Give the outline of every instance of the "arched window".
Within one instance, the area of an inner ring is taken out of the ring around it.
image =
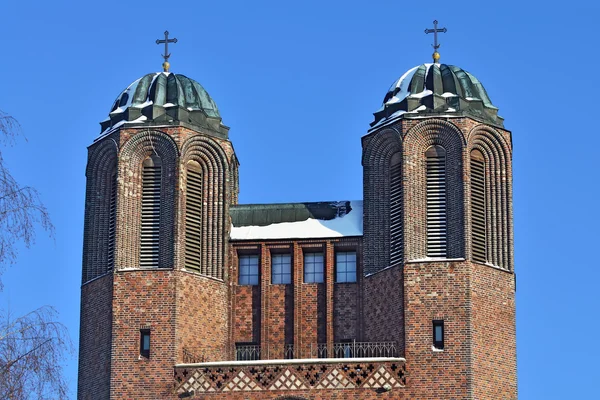
[[[432,146],[425,152],[426,160],[426,212],[427,218],[426,222],[427,236],[427,257],[447,257],[447,210],[446,187],[446,152],[444,148],[440,146]]]
[[[390,267],[402,262],[403,256],[403,226],[402,203],[402,160],[401,153],[397,153],[392,156],[390,163]]]
[[[470,164],[471,170],[471,212],[472,234],[472,250],[473,260],[483,262],[487,262],[486,251],[486,216],[485,161],[482,153],[478,149],[471,152]]]
[[[111,177],[110,184],[110,198],[109,209],[108,232],[108,249],[107,262],[109,270],[114,268],[115,252],[116,230],[116,221],[117,199],[117,175],[116,171]]]
[[[202,218],[202,177],[200,165],[194,161],[187,162],[186,199],[185,232],[186,236],[185,243],[185,268],[200,272],[201,264],[201,234],[202,230],[201,226]]]
[[[140,267],[158,267],[159,261],[159,243],[160,221],[160,205],[161,183],[161,159],[154,155],[144,160],[142,170],[142,196],[141,219],[140,258]]]

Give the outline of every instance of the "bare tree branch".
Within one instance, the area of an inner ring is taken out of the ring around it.
[[[73,347],[65,326],[57,321],[57,312],[53,307],[45,306],[18,318],[14,318],[9,314],[0,317],[0,399],[22,400],[33,399],[68,398],[68,385],[63,375],[62,364],[65,360],[65,354],[73,352]],[[39,225],[53,237],[54,231],[48,212],[35,188],[18,183],[8,169],[0,152],[0,276],[6,264],[14,264],[17,256],[17,245],[20,241],[28,247],[34,243],[36,229]],[[14,118],[0,111],[0,144],[13,145],[17,136],[21,135],[20,125]],[[0,291],[3,286],[0,279]]]
[[[7,264],[12,264],[16,261],[17,253],[17,243],[22,242],[28,248],[35,242],[35,231],[37,226],[41,226],[45,230],[53,237],[54,227],[51,223],[47,209],[41,201],[38,191],[33,187],[21,185],[15,180],[6,165],[0,150],[0,275]],[[21,128],[18,122],[12,117],[0,111],[0,141],[7,145],[13,145],[17,136],[21,136]],[[0,291],[3,286],[0,279]]]
[[[73,347],[65,326],[56,321],[57,313],[52,307],[45,306],[14,320],[9,314],[0,318],[0,399],[43,399],[56,398],[63,399],[68,397],[68,386],[63,376],[61,365],[65,358],[65,354],[73,353]]]

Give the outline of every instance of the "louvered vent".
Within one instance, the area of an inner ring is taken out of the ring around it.
[[[114,268],[115,251],[116,231],[116,216],[117,194],[117,177],[116,173],[111,177],[110,200],[109,210],[108,233],[108,251],[107,262],[109,270]]]
[[[401,158],[399,153],[392,158],[392,165],[390,169],[390,265],[393,266],[402,262],[403,256],[403,226],[402,203],[402,186],[401,163]]]
[[[446,183],[446,163],[445,150],[439,146],[433,146],[428,149],[426,153],[427,209],[427,257],[447,257],[447,251]]]
[[[185,268],[200,271],[201,261],[201,223],[202,201],[202,176],[200,170],[200,166],[194,162],[189,162],[187,169],[186,196],[186,205],[185,228],[186,235],[185,248]]]
[[[483,262],[487,262],[486,251],[486,234],[485,201],[485,165],[483,155],[476,150],[471,153],[471,188],[472,244],[473,260]]]
[[[142,267],[158,267],[159,261],[160,200],[161,178],[161,163],[158,157],[152,156],[144,161],[142,176],[142,200],[140,265]]]

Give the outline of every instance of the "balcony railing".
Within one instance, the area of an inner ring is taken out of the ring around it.
[[[250,361],[259,360],[292,359],[335,358],[367,358],[398,357],[399,351],[396,342],[359,342],[337,342],[332,345],[322,344],[313,344],[302,347],[292,345],[262,346],[251,344],[238,345],[234,348],[229,349],[222,347],[188,348],[183,349],[184,363],[197,363],[221,361]]]

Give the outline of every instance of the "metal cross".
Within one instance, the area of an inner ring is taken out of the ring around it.
[[[446,28],[437,28],[438,21],[434,19],[433,23],[434,25],[434,29],[426,29],[425,32],[426,34],[433,33],[434,33],[434,43],[433,47],[436,52],[439,47],[440,47],[437,40],[437,33],[439,32],[444,33],[448,32]]]
[[[164,34],[166,39],[162,40],[157,39],[155,44],[160,44],[164,43],[165,45],[165,51],[162,55],[164,59],[167,66],[164,70],[168,71],[168,60],[171,54],[168,51],[168,44],[171,43],[177,43],[177,39],[176,38],[170,39],[168,38],[169,32],[165,30]],[[165,65],[164,63],[163,66]]]

